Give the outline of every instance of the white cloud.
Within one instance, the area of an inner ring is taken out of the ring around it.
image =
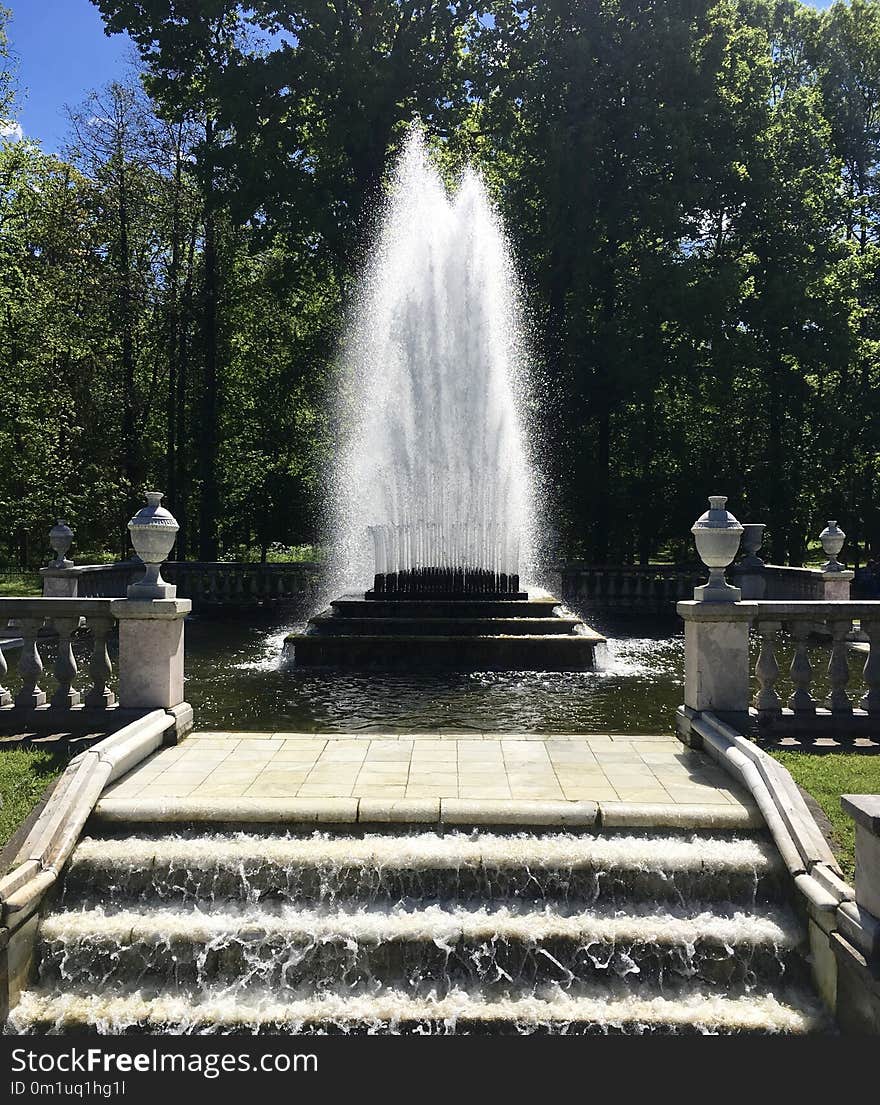
[[[14,121],[4,120],[0,120],[0,138],[6,138],[15,141],[21,141],[23,137],[23,131],[21,125]]]

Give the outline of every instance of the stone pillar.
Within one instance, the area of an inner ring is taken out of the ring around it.
[[[823,585],[823,601],[829,602],[844,601],[850,601],[851,583],[854,577],[854,572],[849,570],[827,571],[822,570],[821,574]]]
[[[187,599],[160,599],[143,601],[121,599],[111,602],[111,613],[119,622],[119,704],[121,708],[168,709],[184,703],[184,619],[191,609],[191,601]]]
[[[861,1034],[880,1035],[880,795],[851,795],[841,795],[841,808],[855,820],[856,839],[855,902],[843,901],[837,911],[838,931],[831,934],[830,941],[837,964],[836,1017],[842,1031]]]
[[[70,597],[75,598],[78,594],[78,572],[75,568],[63,569],[58,569],[51,567],[40,568],[40,573],[42,580],[42,597],[51,598]]]
[[[684,705],[687,718],[705,711],[714,713],[729,723],[739,727],[748,722],[750,701],[749,656],[749,627],[758,610],[756,604],[747,602],[724,603],[685,601],[677,603],[677,610],[685,623],[685,672]]]
[[[855,820],[856,844],[855,897],[856,903],[875,917],[880,919],[880,795],[841,795],[841,808]]]

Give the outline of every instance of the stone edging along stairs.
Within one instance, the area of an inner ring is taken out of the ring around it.
[[[10,1031],[146,1031],[803,1032],[828,1027],[804,957],[815,919],[790,906],[791,873],[801,894],[816,893],[826,865],[844,894],[848,889],[823,858],[797,873],[764,789],[736,762],[763,816],[744,808],[644,807],[622,803],[427,803],[432,817],[416,803],[345,800],[240,803],[202,811],[184,802],[158,804],[121,824],[111,798],[103,800],[86,838],[79,836],[100,790],[161,744],[168,718],[95,746],[45,810],[24,852],[46,843],[43,860],[28,859],[0,883],[4,923],[13,935],[6,966]],[[735,743],[707,722],[703,741],[724,762]]]

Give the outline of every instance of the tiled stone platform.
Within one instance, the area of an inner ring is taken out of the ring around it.
[[[750,797],[704,754],[685,748],[672,736],[488,734],[315,735],[280,732],[198,732],[187,737],[181,744],[161,750],[110,787],[104,795],[122,816],[125,805],[174,799],[204,802],[244,799],[379,799],[383,801],[445,799],[503,802],[620,802],[648,805],[718,807],[754,811]]]

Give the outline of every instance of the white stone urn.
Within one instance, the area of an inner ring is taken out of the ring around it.
[[[739,567],[746,569],[756,569],[764,567],[764,563],[757,554],[763,543],[763,537],[766,526],[762,523],[743,524],[743,532],[741,540],[741,546],[743,555],[739,562]]]
[[[705,585],[695,588],[694,597],[697,601],[722,602],[738,601],[741,596],[741,590],[726,583],[724,572],[736,555],[744,528],[733,515],[726,510],[727,495],[709,496],[710,509],[697,520],[691,530],[701,559],[709,569],[709,579]]]
[[[56,555],[54,560],[50,562],[49,567],[55,569],[64,569],[73,567],[73,561],[66,558],[66,554],[72,544],[74,532],[62,519],[58,519],[49,532],[49,543]]]
[[[160,504],[164,493],[157,491],[146,491],[147,504],[127,524],[135,551],[144,562],[146,574],[138,581],[127,588],[127,598],[135,600],[171,599],[176,597],[176,586],[166,583],[161,577],[160,571],[162,563],[166,560],[171,550],[180,527],[171,513]]]
[[[839,572],[844,571],[844,565],[837,560],[837,556],[842,549],[846,536],[843,530],[839,528],[836,520],[829,520],[826,527],[819,535],[824,552],[829,558],[822,568],[823,572]]]

